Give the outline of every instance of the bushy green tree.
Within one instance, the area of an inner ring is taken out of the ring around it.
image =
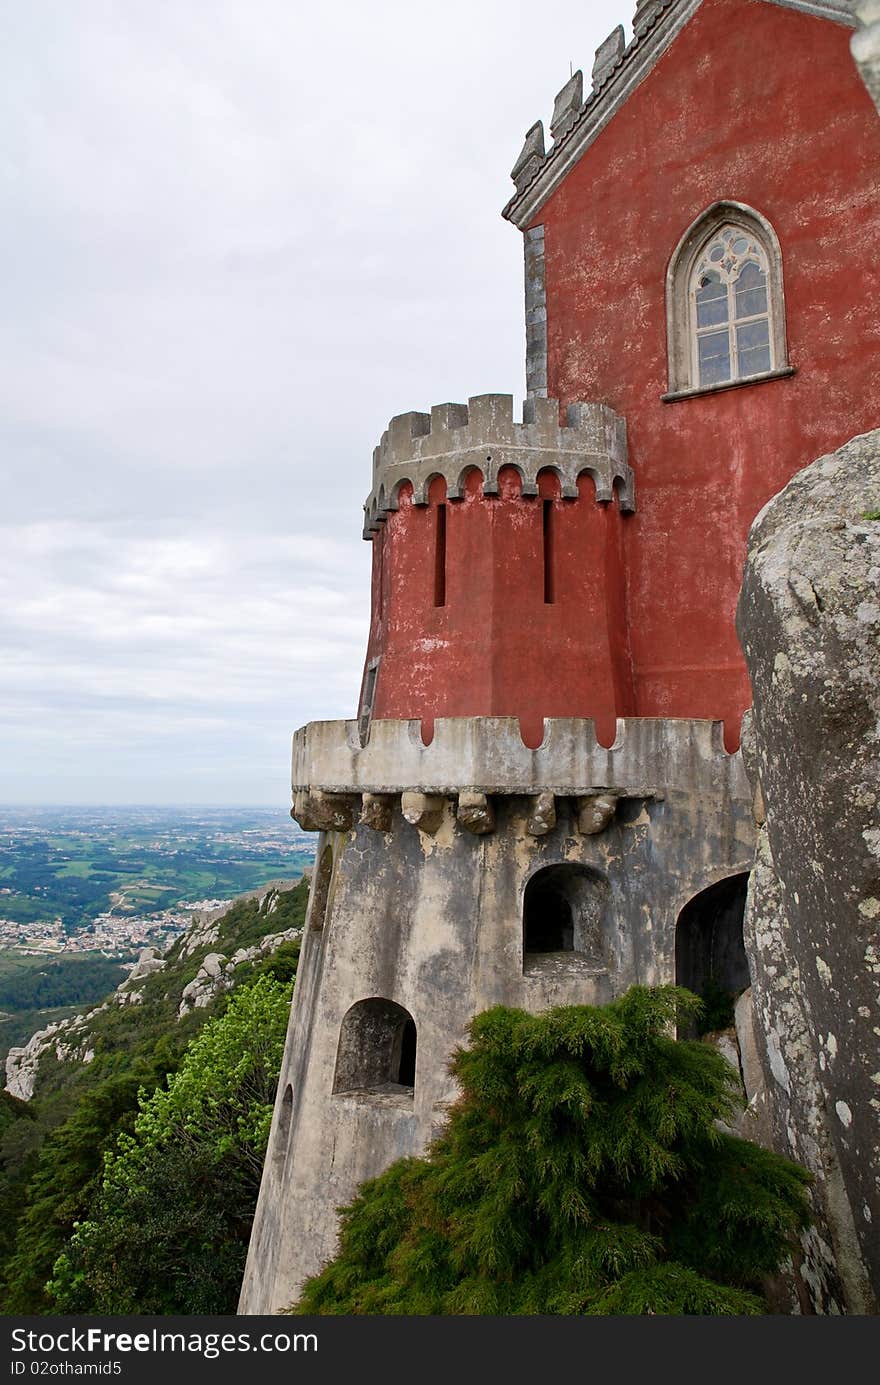
[[[44,1289],[56,1257],[72,1231],[76,1219],[83,1214],[99,1181],[104,1151],[136,1106],[139,1084],[138,1075],[112,1076],[83,1095],[70,1117],[46,1137],[25,1190],[14,1180],[4,1180],[6,1191],[25,1203],[16,1220],[14,1246],[4,1269],[0,1298],[6,1312],[23,1314],[52,1312]]]
[[[58,1262],[48,1290],[56,1312],[109,1314],[234,1313],[270,1124],[290,1002],[290,984],[266,973],[235,993],[223,1015],[208,1022],[191,1044],[167,1089],[143,1095],[131,1135],[121,1135],[115,1148],[105,1155],[102,1183],[86,1220],[80,1223]]]
[[[684,1023],[698,1011],[699,1000],[682,990],[635,988],[607,1007],[567,1007],[536,1016],[498,1006],[474,1019],[470,1047],[456,1053],[452,1066],[462,1091],[445,1131],[423,1159],[404,1159],[364,1187],[343,1214],[338,1257],[306,1286],[295,1312],[327,1314],[751,1314],[764,1312],[759,1283],[787,1255],[793,1234],[808,1221],[805,1171],[764,1149],[719,1131],[716,1122],[729,1120],[739,1104],[737,1076],[712,1046],[670,1038],[673,1023]]]

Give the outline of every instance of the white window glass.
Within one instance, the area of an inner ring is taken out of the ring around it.
[[[694,266],[690,290],[693,350],[696,382],[702,387],[732,382],[770,371],[773,367],[767,257],[763,247],[755,236],[744,228],[730,224],[721,227],[705,245]]]

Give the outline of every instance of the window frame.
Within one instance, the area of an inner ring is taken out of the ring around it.
[[[669,390],[661,398],[666,402],[728,390],[792,375],[794,370],[789,361],[786,328],[782,254],[778,239],[769,221],[753,208],[739,202],[724,200],[714,204],[700,215],[685,232],[669,261],[666,284],[667,340]],[[699,383],[697,332],[692,283],[697,262],[714,238],[727,224],[739,228],[758,244],[766,260],[769,331],[771,366],[769,370],[705,385]]]

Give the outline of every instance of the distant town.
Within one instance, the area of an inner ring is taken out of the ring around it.
[[[12,947],[27,955],[33,955],[99,951],[108,956],[123,956],[141,947],[152,946],[164,951],[189,926],[195,913],[219,909],[229,903],[229,899],[212,898],[189,902],[181,900],[175,910],[164,910],[146,915],[128,915],[108,911],[97,915],[93,923],[68,936],[61,920],[22,923],[0,917],[0,947]],[[0,888],[0,896],[9,892]]]
[[[188,808],[60,808],[0,808],[0,950],[12,949],[23,955],[54,955],[91,952],[113,957],[128,956],[143,946],[166,948],[189,926],[194,914],[220,908],[235,897],[275,878],[294,878],[310,865],[314,854],[314,836],[300,831],[284,809]]]

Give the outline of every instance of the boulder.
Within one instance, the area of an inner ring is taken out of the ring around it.
[[[747,910],[746,935],[774,1143],[814,1172],[817,1224],[802,1273],[817,1311],[875,1312],[880,1291],[880,1157],[876,1124],[880,1106],[880,759],[880,437],[880,431],[857,438],[802,471],[757,517],[751,531],[736,624],[754,688],[753,719],[744,741],[745,756],[763,818]]]

